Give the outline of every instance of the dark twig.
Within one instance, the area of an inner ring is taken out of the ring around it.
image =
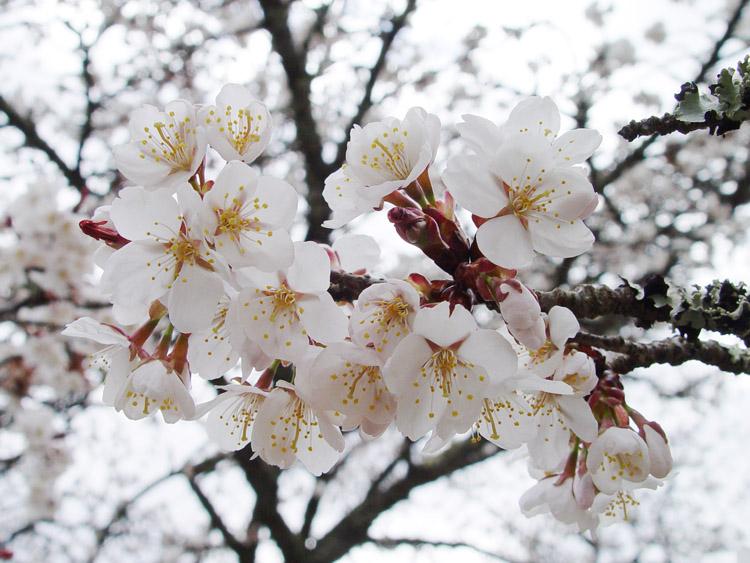
[[[637,343],[618,336],[602,336],[586,333],[579,333],[575,338],[576,342],[623,354],[609,362],[610,368],[619,373],[627,373],[638,367],[646,367],[658,363],[680,365],[690,360],[697,360],[709,365],[715,366],[723,371],[738,374],[750,374],[750,351],[739,349],[731,350],[714,341],[690,341],[682,337],[674,337],[652,343]]]
[[[381,34],[381,47],[377,59],[370,69],[364,92],[355,114],[350,121],[345,131],[348,133],[355,124],[359,124],[373,103],[372,96],[373,90],[385,66],[388,54],[398,33],[405,27],[409,16],[415,11],[417,4],[416,0],[408,0],[407,4],[403,11],[390,19],[388,30]],[[336,160],[333,167],[338,168],[345,160],[347,144],[346,138],[338,144]]]

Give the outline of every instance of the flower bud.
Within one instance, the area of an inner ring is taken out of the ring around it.
[[[517,280],[513,279],[500,283],[496,295],[503,296],[499,303],[500,311],[512,335],[521,343],[531,349],[537,349],[543,345],[546,340],[545,325],[539,304],[533,293]]]
[[[96,221],[87,219],[79,221],[79,227],[83,233],[97,240],[101,240],[114,249],[120,249],[131,241],[121,236],[114,227],[106,221]]]
[[[650,473],[655,477],[660,479],[666,477],[672,469],[673,463],[671,452],[668,444],[662,433],[653,427],[654,423],[647,423],[643,428],[646,443],[648,447],[650,466]]]

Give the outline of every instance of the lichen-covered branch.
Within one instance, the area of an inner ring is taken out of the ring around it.
[[[639,343],[617,336],[602,336],[580,332],[574,340],[579,343],[623,354],[607,362],[611,369],[618,373],[627,373],[638,367],[646,367],[656,364],[680,365],[690,360],[697,360],[709,365],[715,366],[723,371],[738,374],[750,374],[750,351],[736,347],[728,348],[714,341],[691,341],[683,337],[676,336],[664,340],[647,343]]]
[[[654,116],[638,121],[633,120],[619,130],[618,134],[627,140],[632,141],[641,136],[666,135],[676,132],[686,134],[693,131],[705,129],[711,134],[721,135],[732,130],[738,129],[742,123],[731,119],[724,115],[720,116],[710,112],[704,116],[704,121],[684,121],[672,114],[666,113],[660,117]]]

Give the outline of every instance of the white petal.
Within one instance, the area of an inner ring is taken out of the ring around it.
[[[90,317],[83,317],[68,324],[62,332],[65,336],[86,338],[102,344],[120,346],[125,348],[129,348],[129,340],[124,334]]]
[[[219,301],[224,296],[223,283],[220,277],[214,273],[197,266],[184,265],[179,275],[175,280],[169,295],[168,307],[170,320],[177,330],[184,333],[189,333],[201,331],[207,328],[210,324]]]
[[[539,135],[550,140],[554,139],[560,129],[560,113],[552,98],[532,96],[520,102],[512,111],[505,125],[506,129],[512,133]]]
[[[479,155],[488,158],[495,152],[502,142],[503,138],[502,132],[500,128],[488,119],[478,116],[469,114],[465,114],[461,116],[464,121],[457,124],[456,127],[463,140]]]
[[[580,325],[577,319],[570,309],[560,306],[553,306],[549,312],[549,324],[550,340],[557,348],[562,350],[567,340],[575,336],[580,331]]]
[[[332,247],[338,256],[342,269],[347,272],[354,272],[358,270],[366,270],[371,269],[379,263],[380,255],[380,248],[374,238],[367,235],[355,234],[347,234],[336,239],[333,243]]]
[[[499,266],[515,269],[527,267],[533,262],[534,252],[529,234],[518,219],[513,214],[501,217],[494,218],[481,225],[476,234],[476,241],[483,254],[491,261]]]
[[[410,334],[399,343],[384,370],[385,381],[390,391],[398,396],[413,390],[413,382],[420,377],[420,370],[432,355],[432,351],[423,337],[417,334]]]
[[[487,329],[479,329],[469,335],[457,351],[459,356],[483,368],[488,375],[491,383],[495,384],[515,376],[517,371],[517,356],[509,342],[496,331]]]
[[[562,221],[543,220],[538,223],[534,221],[529,223],[529,230],[534,250],[545,255],[562,258],[575,257],[589,250],[594,242],[594,235],[586,225],[580,220]]]
[[[477,329],[477,324],[470,312],[461,305],[456,305],[451,314],[449,302],[441,302],[432,307],[424,307],[419,310],[415,318],[413,328],[414,332],[442,347],[448,347],[463,340],[472,332]]]
[[[581,397],[567,396],[558,396],[556,399],[562,413],[569,428],[580,438],[586,442],[593,442],[596,438],[598,434],[598,424],[588,404]]]
[[[581,163],[588,159],[599,146],[602,140],[602,136],[596,130],[579,128],[565,133],[556,139],[552,145],[554,150],[556,162],[565,165],[572,165]]]
[[[327,253],[321,246],[313,241],[293,243],[295,255],[294,260],[287,273],[288,286],[297,292],[315,294],[325,292],[330,285],[330,277],[331,265]]]
[[[338,307],[329,293],[322,293],[316,296],[303,297],[298,300],[298,309],[301,321],[310,337],[315,341],[326,344],[344,340],[348,335],[348,319],[342,309]]]
[[[178,235],[181,220],[178,206],[170,191],[166,190],[159,190],[150,192],[138,187],[130,187],[122,190],[117,198],[113,201],[110,213],[111,219],[120,235],[133,241],[146,240],[160,242],[166,242]]]
[[[461,206],[478,216],[488,218],[495,216],[508,202],[507,196],[502,188],[502,180],[494,176],[481,159],[474,156],[457,156],[450,160],[442,178],[447,188]]]

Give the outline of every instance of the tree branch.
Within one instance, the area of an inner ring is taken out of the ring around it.
[[[306,69],[307,52],[296,49],[289,25],[289,4],[276,0],[258,0],[265,16],[261,25],[271,34],[273,48],[279,54],[291,96],[291,108],[296,128],[296,144],[304,159],[308,192],[307,199],[309,210],[307,216],[308,228],[307,239],[322,242],[329,241],[330,231],[321,226],[328,216],[328,207],[322,196],[322,192],[325,179],[334,169],[325,163],[322,156],[322,143],[313,114],[310,96],[312,78]]]
[[[627,373],[638,367],[646,367],[658,363],[674,365],[680,365],[690,360],[697,360],[709,365],[715,366],[726,372],[738,374],[750,374],[750,354],[747,350],[727,348],[714,341],[691,341],[677,336],[660,341],[649,343],[637,343],[618,336],[601,336],[582,332],[575,337],[575,341],[587,345],[624,354],[608,362],[611,369],[618,373]]]
[[[406,475],[384,489],[372,487],[360,504],[351,511],[319,541],[310,561],[322,562],[333,561],[343,556],[356,546],[369,541],[368,531],[373,521],[382,513],[409,496],[412,490],[422,485],[433,482],[454,472],[485,460],[503,451],[488,443],[477,443],[469,439],[451,447],[443,454],[426,460],[421,464],[417,465],[410,463]]]
[[[23,133],[25,140],[25,146],[41,151],[55,164],[62,173],[70,185],[81,193],[85,193],[86,190],[85,181],[79,170],[72,168],[66,164],[53,148],[43,139],[39,135],[35,125],[30,117],[25,117],[18,113],[4,97],[0,94],[0,111],[6,115],[8,120],[8,125],[13,126]]]
[[[397,35],[406,25],[408,17],[416,10],[417,0],[408,0],[407,4],[401,13],[391,18],[389,30],[381,34],[381,48],[375,62],[369,71],[368,79],[360,102],[357,111],[344,131],[348,134],[355,124],[359,124],[372,105],[372,93],[381,73],[385,67],[388,54]],[[345,160],[347,144],[347,137],[339,143],[334,168],[338,168]]]
[[[369,537],[367,542],[388,549],[393,549],[405,545],[417,548],[424,547],[447,548],[463,548],[471,550],[486,557],[509,563],[516,563],[522,561],[517,559],[513,559],[478,547],[465,542],[440,541],[414,538],[375,538]]]
[[[211,526],[220,532],[226,545],[236,553],[240,563],[251,563],[254,559],[254,553],[252,558],[248,559],[246,555],[249,546],[246,545],[234,536],[223,521],[208,497],[203,492],[198,484],[194,474],[185,472],[185,474],[191,488],[201,504],[208,514],[210,519]]]

